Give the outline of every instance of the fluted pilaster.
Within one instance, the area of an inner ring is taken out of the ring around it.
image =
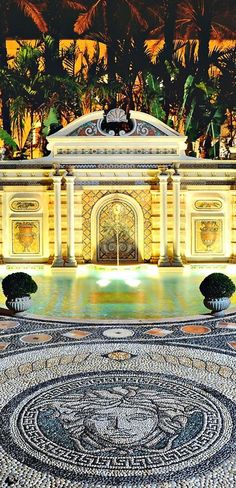
[[[176,267],[180,267],[183,266],[180,254],[180,185],[181,177],[179,174],[175,174],[172,176],[173,186],[173,258],[172,265]]]
[[[158,263],[159,267],[165,267],[170,265],[168,257],[167,234],[167,184],[168,176],[166,173],[162,173],[159,175],[160,187],[160,257]]]
[[[67,208],[67,258],[65,262],[65,267],[76,267],[77,263],[75,257],[75,247],[74,242],[75,238],[74,223],[74,188],[75,176],[70,175],[65,176],[66,186]]]
[[[62,177],[59,175],[53,175],[54,198],[54,259],[51,267],[63,267],[64,263],[62,256],[62,250],[61,227],[61,181]]]

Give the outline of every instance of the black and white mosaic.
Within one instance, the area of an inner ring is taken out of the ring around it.
[[[233,425],[236,414],[236,406],[214,392],[206,392],[199,386],[184,382],[178,378],[147,374],[108,372],[108,373],[71,377],[44,385],[38,385],[34,393],[26,392],[6,406],[1,415],[0,427],[2,444],[12,438],[11,451],[21,459],[23,449],[25,461],[30,465],[35,466],[35,459],[40,461],[40,469],[59,474],[63,470],[65,476],[96,476],[101,479],[105,476],[122,479],[155,476],[156,481],[169,478],[174,479],[185,475],[191,462],[191,469],[202,469],[203,462],[207,461],[208,465],[222,462],[220,451],[224,450],[224,456],[232,452],[235,436]]]
[[[22,317],[12,318],[0,317],[1,356],[0,385],[0,464],[0,487],[5,488],[9,480],[14,479],[13,488],[158,488],[232,488],[236,486],[236,473],[234,468],[236,461],[236,395],[235,391],[236,373],[235,357],[236,351],[236,317],[232,315],[223,320],[207,319],[169,323],[94,323],[51,321]]]

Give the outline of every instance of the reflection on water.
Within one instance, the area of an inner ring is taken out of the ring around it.
[[[33,276],[38,285],[38,292],[32,296],[32,303],[31,313],[49,316],[56,316],[78,318],[88,318],[92,319],[101,318],[115,319],[119,318],[150,319],[189,315],[208,312],[202,303],[203,298],[198,289],[200,283],[204,277],[214,271],[222,272],[228,275],[236,282],[236,266],[220,265],[216,268],[211,266],[188,266],[182,269],[175,270],[167,269],[159,269],[154,265],[142,265],[134,267],[122,267],[118,269],[114,267],[96,267],[92,265],[80,266],[76,269],[53,269],[48,266],[36,266],[26,265],[21,267],[17,266],[1,267],[1,278],[12,272],[21,271],[27,272]],[[5,298],[0,291],[0,306],[4,306]],[[232,305],[236,305],[236,294],[231,299]]]

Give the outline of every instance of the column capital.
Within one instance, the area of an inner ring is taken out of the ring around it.
[[[169,175],[166,173],[160,173],[158,176],[159,179],[161,183],[163,183],[167,182]]]
[[[52,175],[53,182],[58,184],[61,183],[62,177],[61,175]]]
[[[177,183],[181,181],[181,175],[180,174],[176,174],[176,173],[172,175],[172,179],[174,183]]]
[[[72,175],[65,175],[64,178],[67,184],[74,184],[75,180],[76,180],[76,176]]]

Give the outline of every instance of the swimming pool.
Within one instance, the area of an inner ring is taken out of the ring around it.
[[[208,312],[203,303],[203,298],[198,288],[200,283],[205,276],[216,271],[226,273],[236,284],[236,265],[194,265],[176,269],[167,268],[161,269],[154,265],[143,264],[139,266],[123,267],[118,268],[89,265],[82,265],[75,269],[54,269],[46,265],[14,265],[1,266],[1,278],[12,272],[21,271],[27,272],[33,276],[38,285],[38,292],[32,296],[32,306],[29,313],[53,317],[67,317],[79,319],[153,319],[201,314]],[[0,306],[5,306],[5,298],[1,290],[0,295]],[[232,305],[236,307],[236,293],[231,300]]]

